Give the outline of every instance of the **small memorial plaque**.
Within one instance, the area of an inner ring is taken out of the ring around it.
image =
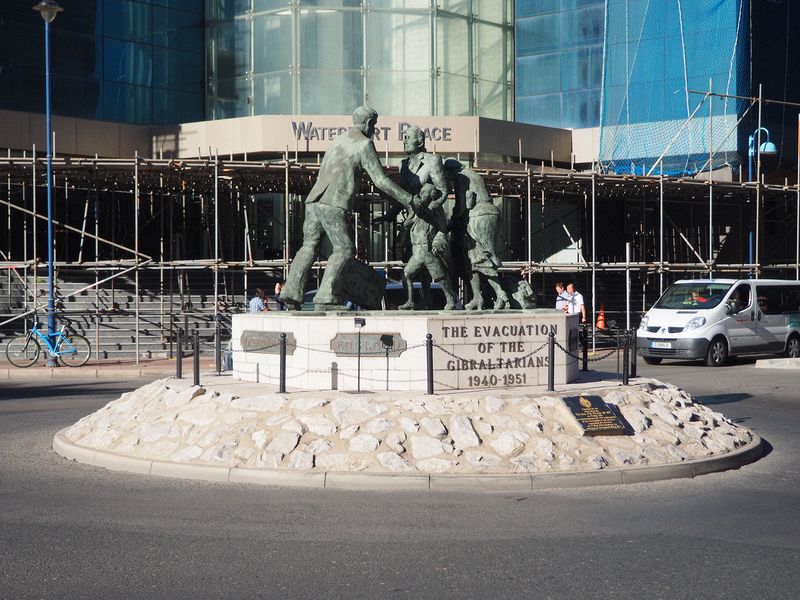
[[[400,356],[407,348],[407,343],[399,333],[364,333],[360,334],[361,353],[362,357],[386,356],[387,350],[390,357]],[[358,355],[359,339],[359,333],[344,333],[340,332],[330,341],[330,348],[337,356],[348,357],[354,357]]]
[[[279,354],[280,350],[279,346],[281,332],[271,331],[243,330],[240,340],[243,351],[248,352],[267,354]],[[296,340],[293,333],[286,333],[286,355],[292,355],[296,346]]]
[[[615,435],[625,435],[629,433],[630,429],[621,417],[607,404],[598,396],[586,396],[585,395],[561,398],[563,402],[582,430],[584,436]]]

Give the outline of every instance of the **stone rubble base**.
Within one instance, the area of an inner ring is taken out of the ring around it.
[[[671,479],[690,478],[737,468],[756,461],[763,454],[762,439],[756,435],[748,444],[722,456],[671,464],[607,469],[595,471],[567,471],[554,473],[462,475],[430,474],[407,475],[379,473],[323,472],[314,473],[274,469],[234,468],[206,465],[154,461],[126,456],[73,444],[65,438],[66,428],[56,433],[52,449],[65,458],[110,470],[174,478],[294,488],[321,488],[346,490],[413,491],[517,492],[564,488],[572,488],[652,482]]]
[[[735,467],[760,457],[761,440],[719,413],[693,402],[690,395],[674,386],[647,379],[627,387],[613,386],[608,382],[552,394],[538,388],[445,393],[429,396],[411,391],[357,395],[334,391],[279,394],[264,385],[241,382],[227,376],[206,378],[203,388],[169,377],[130,391],[56,435],[53,448],[63,456],[106,468],[154,475],[293,486],[400,489],[518,489],[623,483],[694,475]],[[626,419],[632,435],[585,437],[559,397],[580,393],[600,396]]]

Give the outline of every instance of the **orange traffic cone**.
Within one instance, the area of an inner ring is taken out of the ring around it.
[[[596,326],[597,329],[605,329],[606,327],[604,308],[604,304],[601,304],[600,311],[598,315]]]

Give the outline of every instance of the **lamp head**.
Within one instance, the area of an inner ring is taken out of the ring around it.
[[[761,144],[760,149],[760,154],[772,155],[777,154],[777,149],[774,143],[768,141]]]
[[[58,13],[63,11],[64,9],[57,4],[54,0],[41,0],[38,4],[33,7],[33,10],[37,11],[45,22],[49,24],[55,19]]]

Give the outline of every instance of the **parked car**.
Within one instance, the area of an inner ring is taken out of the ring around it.
[[[800,282],[775,280],[698,279],[678,281],[668,288],[643,318],[637,333],[637,351],[648,364],[658,364],[665,358],[688,359],[704,359],[709,366],[722,366],[732,355],[777,352],[795,358],[800,357]]]

